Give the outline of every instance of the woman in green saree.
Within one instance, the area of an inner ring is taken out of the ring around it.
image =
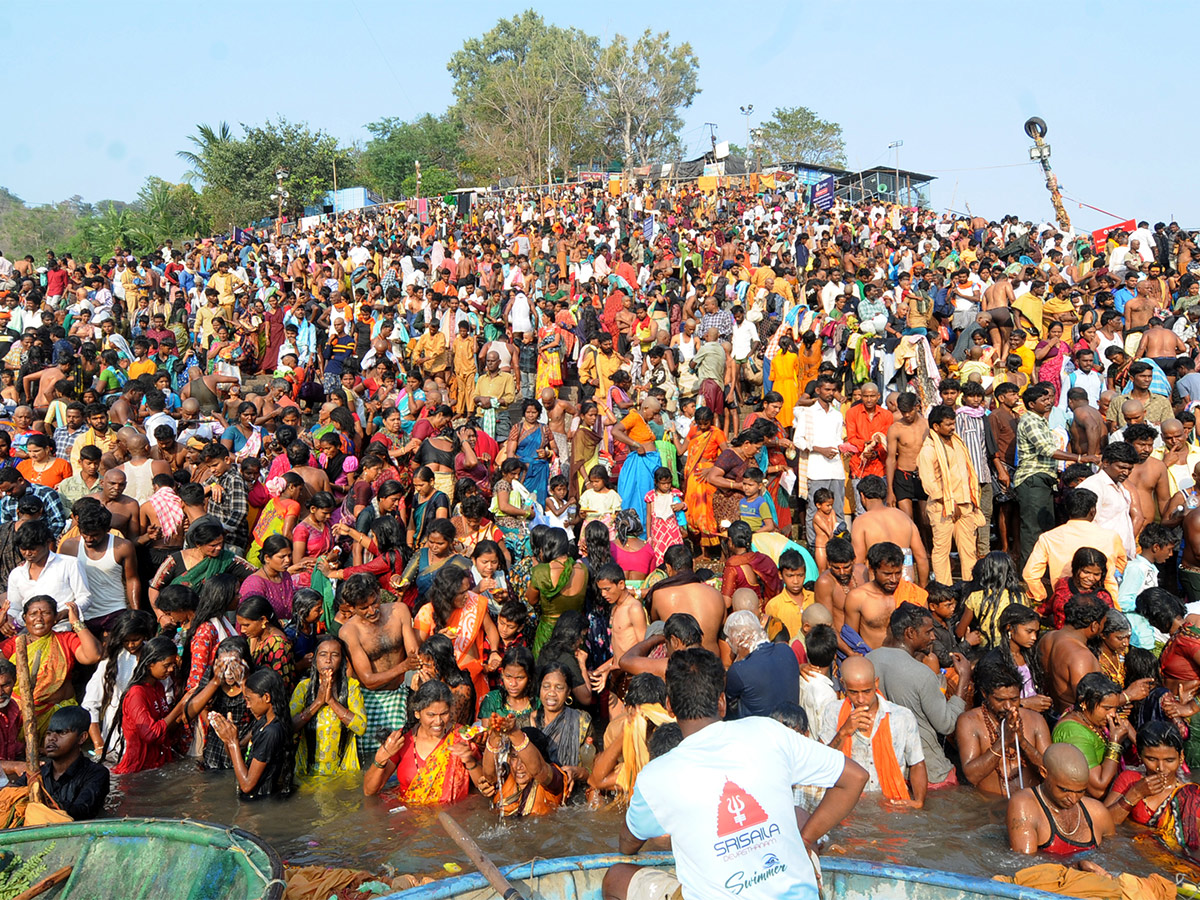
[[[184,549],[170,554],[159,567],[150,584],[149,597],[161,625],[171,624],[157,609],[156,601],[161,590],[170,584],[182,584],[197,591],[206,580],[219,574],[230,572],[242,580],[255,572],[254,566],[225,548],[225,529],[215,518],[205,516],[196,520],[187,532]]]
[[[1076,687],[1076,707],[1061,718],[1052,733],[1052,742],[1073,744],[1084,754],[1089,766],[1088,794],[1098,800],[1104,797],[1118,772],[1123,748],[1122,737],[1134,741],[1137,736],[1127,719],[1118,717],[1117,711],[1132,699],[1142,699],[1129,696],[1112,680],[1098,671],[1082,676]]]
[[[539,620],[534,640],[533,650],[535,658],[549,638],[560,615],[567,611],[582,611],[589,580],[588,568],[570,556],[570,541],[566,532],[559,528],[552,528],[547,532],[538,557],[539,563],[534,568],[526,594],[527,603],[539,610]]]

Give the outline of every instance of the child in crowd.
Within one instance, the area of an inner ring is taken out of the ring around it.
[[[815,537],[813,553],[818,570],[823,571],[827,568],[827,562],[826,546],[833,537],[837,528],[837,519],[834,512],[834,495],[828,488],[820,488],[813,493],[813,502],[816,509],[813,519]]]
[[[647,536],[654,553],[655,566],[662,566],[665,551],[674,545],[684,543],[683,536],[687,531],[686,508],[682,492],[674,486],[671,470],[660,466],[654,473],[654,489],[646,494],[645,500],[647,512]]]
[[[778,563],[779,574],[783,583],[783,590],[765,603],[764,612],[780,621],[787,630],[789,639],[796,639],[801,633],[801,617],[805,609],[813,603],[813,594],[804,588],[806,573],[806,566],[798,551],[787,549],[780,555]]]
[[[488,600],[489,614],[496,615],[507,605],[508,586],[504,563],[504,557],[499,544],[491,540],[482,540],[476,543],[472,555],[471,575],[474,583],[474,590]]]
[[[765,531],[772,532],[776,530],[774,517],[770,502],[763,490],[764,476],[761,470],[755,467],[746,468],[742,479],[744,496],[739,502],[740,519],[748,525],[754,533]]]
[[[1132,627],[1130,642],[1131,646],[1153,651],[1155,645],[1154,632],[1145,618],[1135,611],[1136,599],[1144,590],[1158,586],[1159,565],[1169,560],[1175,551],[1176,545],[1170,529],[1158,523],[1150,523],[1144,526],[1138,538],[1140,553],[1128,562],[1123,574],[1117,598],[1118,608],[1126,614]]]
[[[603,466],[592,467],[588,475],[589,488],[580,496],[580,511],[585,525],[589,522],[599,520],[607,526],[611,534],[615,514],[621,510],[621,499],[619,494],[611,488],[608,470]]]
[[[551,527],[557,527],[571,532],[577,520],[577,508],[569,499],[569,481],[565,475],[559,474],[552,477],[549,481],[549,493],[545,507],[545,511],[547,522]]]

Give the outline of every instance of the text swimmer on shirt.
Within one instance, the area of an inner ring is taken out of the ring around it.
[[[652,760],[639,774],[619,837],[622,853],[636,854],[650,838],[670,834],[675,855],[678,883],[660,886],[664,873],[628,864],[613,866],[604,878],[603,893],[606,898],[637,900],[672,893],[682,884],[691,900],[719,900],[733,891],[751,900],[816,899],[819,891],[810,857],[818,840],[852,810],[867,782],[867,773],[851,760],[763,716],[725,723],[725,670],[716,654],[694,647],[674,654],[667,666],[667,709],[676,717],[683,739],[665,758]],[[797,825],[791,785],[798,783],[827,788],[826,794],[802,828]]]

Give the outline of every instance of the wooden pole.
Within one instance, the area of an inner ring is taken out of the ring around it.
[[[16,639],[16,664],[20,706],[22,714],[26,751],[27,783],[29,787],[29,801],[42,802],[42,790],[40,781],[39,748],[37,737],[37,726],[32,698],[33,690],[27,651],[27,634],[19,634]]]
[[[438,812],[438,819],[443,828],[463,851],[496,892],[505,900],[525,900],[519,891],[505,879],[493,862],[486,856],[467,832],[446,812]]]
[[[46,876],[28,889],[16,896],[12,900],[31,900],[41,895],[53,887],[69,878],[73,870],[73,866],[68,865]]]

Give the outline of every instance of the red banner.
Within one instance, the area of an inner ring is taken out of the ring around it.
[[[1132,233],[1137,227],[1135,220],[1129,220],[1124,222],[1115,224],[1092,232],[1094,244],[1094,248],[1097,254],[1104,254],[1107,237],[1111,232],[1119,231],[1123,231],[1127,233]]]

